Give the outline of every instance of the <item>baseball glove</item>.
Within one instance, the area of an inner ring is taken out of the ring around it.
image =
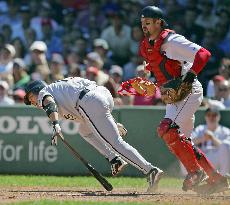
[[[166,104],[173,104],[183,100],[192,92],[192,83],[184,82],[181,77],[179,78],[178,78],[171,80],[160,87],[161,97],[162,101]]]
[[[138,77],[131,79],[121,83],[121,89],[117,92],[121,95],[128,95],[145,96],[151,96],[155,95],[157,89],[155,84],[147,79],[139,77]]]

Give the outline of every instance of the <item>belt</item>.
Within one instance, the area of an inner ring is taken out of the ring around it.
[[[79,100],[81,100],[85,95],[86,94],[90,91],[90,90],[86,88],[87,89],[82,90],[79,95]]]

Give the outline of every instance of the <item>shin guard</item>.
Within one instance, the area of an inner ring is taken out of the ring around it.
[[[196,172],[196,171],[201,169],[201,168],[197,161],[191,142],[187,140],[185,136],[179,132],[179,126],[172,122],[172,120],[166,118],[161,121],[161,122],[158,128],[157,129],[158,134],[165,142],[171,152],[180,160],[187,170],[189,174],[190,173]]]
[[[224,177],[218,172],[214,166],[208,159],[202,151],[194,145],[193,144],[193,149],[196,156],[197,160],[199,164],[203,169],[209,177],[208,182],[211,183],[212,183],[221,179],[222,178]]]

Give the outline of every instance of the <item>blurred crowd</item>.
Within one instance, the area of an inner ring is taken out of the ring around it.
[[[224,108],[230,106],[230,0],[124,0],[29,0],[0,0],[0,105],[10,105],[23,102],[24,86],[31,80],[41,79],[49,83],[71,76],[78,76],[94,80],[100,85],[106,86],[111,92],[117,106],[124,105],[162,105],[159,91],[154,97],[142,97],[118,96],[117,91],[121,82],[137,76],[155,79],[151,76],[144,73],[143,59],[138,56],[138,46],[143,36],[140,24],[140,11],[147,5],[156,5],[163,9],[166,15],[166,20],[170,28],[211,51],[212,56],[207,65],[198,77],[203,86],[206,99],[203,104],[212,104]]]

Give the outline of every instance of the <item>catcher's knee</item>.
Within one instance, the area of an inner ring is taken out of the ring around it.
[[[167,144],[171,144],[176,141],[181,139],[180,138],[179,126],[170,119],[166,118],[164,119],[163,119],[157,129],[158,136],[162,138]]]

